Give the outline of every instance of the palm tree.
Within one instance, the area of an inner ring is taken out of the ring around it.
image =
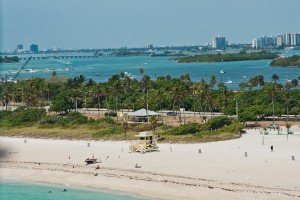
[[[272,82],[273,80],[276,85],[277,83],[277,82],[279,79],[279,75],[277,74],[273,74],[272,77]]]
[[[98,120],[100,117],[100,109],[101,105],[100,101],[100,97],[104,95],[104,91],[103,90],[100,86],[101,85],[94,85],[92,89],[92,92],[94,96],[95,97],[97,98],[98,110]]]
[[[292,96],[289,90],[287,90],[284,92],[284,96],[283,96],[286,107],[287,115],[287,121],[289,121],[289,111],[292,99],[291,96],[292,98]]]
[[[121,94],[123,90],[123,88],[120,80],[116,80],[113,84],[113,85],[111,89],[112,89],[112,93],[114,94],[116,99],[115,104],[115,108],[116,112],[118,112],[119,100]],[[117,122],[118,120],[118,114],[117,116]]]
[[[210,87],[213,88],[217,82],[217,79],[215,75],[212,75],[210,78]]]
[[[143,68],[139,68],[139,71],[142,76],[141,81],[141,89],[144,95],[144,102],[146,98],[146,103],[147,119],[147,123],[149,123],[149,117],[148,112],[149,108],[148,97],[148,86],[150,81],[150,77],[144,74],[144,70]]]
[[[275,110],[274,99],[276,94],[276,90],[274,85],[272,84],[268,85],[267,85],[266,89],[269,94],[271,98],[272,108],[273,118],[272,122],[273,120],[273,124],[275,124]]]

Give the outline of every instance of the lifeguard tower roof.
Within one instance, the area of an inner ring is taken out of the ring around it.
[[[153,136],[152,132],[148,131],[143,131],[145,132],[139,132],[139,135],[135,135],[138,137],[146,137]]]

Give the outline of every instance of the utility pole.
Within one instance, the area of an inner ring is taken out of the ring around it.
[[[148,108],[149,110],[148,99],[148,89],[147,91],[147,95],[146,99],[147,97],[146,102],[147,106],[146,104],[147,114],[147,122],[149,125],[149,112]]]
[[[235,101],[236,105],[236,117],[238,121],[238,101],[236,97]]]

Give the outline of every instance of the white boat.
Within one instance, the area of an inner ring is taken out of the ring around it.
[[[230,84],[235,83],[233,81],[229,80],[223,83],[228,84]]]
[[[222,70],[221,71],[220,69],[220,73],[223,74],[226,72]]]

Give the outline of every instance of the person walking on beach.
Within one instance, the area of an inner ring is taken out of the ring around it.
[[[273,145],[271,145],[270,150],[271,148],[271,152],[273,152]]]

